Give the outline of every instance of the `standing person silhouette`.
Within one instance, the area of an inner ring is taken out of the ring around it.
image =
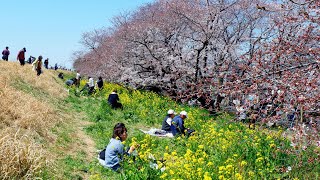
[[[103,88],[103,80],[101,76],[97,79],[99,80],[95,83],[97,84],[99,90],[101,91]]]
[[[2,56],[3,54],[2,58],[3,60],[8,61],[8,58],[10,54],[9,47],[6,47],[2,52]]]
[[[49,59],[48,57],[46,60],[45,58],[44,65],[47,70],[48,69]]]
[[[21,50],[20,50],[17,56],[17,60],[19,61],[21,66],[24,66],[25,64],[25,56],[26,48],[25,47]]]
[[[42,72],[42,61],[43,57],[41,56],[39,56],[38,59],[33,62],[32,67],[33,65],[33,70],[36,70],[37,72],[38,77]]]

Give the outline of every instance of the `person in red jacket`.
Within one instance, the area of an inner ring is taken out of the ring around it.
[[[23,48],[23,49],[19,51],[17,58],[17,60],[21,61],[20,62],[20,65],[24,66],[25,62],[25,56],[26,48]]]

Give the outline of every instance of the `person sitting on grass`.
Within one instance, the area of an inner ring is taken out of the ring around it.
[[[113,109],[117,109],[118,108],[123,109],[123,107],[121,103],[118,101],[120,101],[119,97],[117,93],[117,90],[113,90],[113,92],[109,95],[108,99],[108,103],[110,104]]]
[[[103,156],[105,161],[105,166],[115,171],[117,171],[121,169],[120,163],[122,160],[124,155],[131,155],[135,150],[137,145],[132,145],[127,152],[124,150],[124,146],[122,142],[126,140],[127,138],[127,130],[124,124],[122,123],[118,123],[114,126],[113,133],[112,138],[111,138],[109,143],[105,149],[100,154],[100,159],[103,159]]]
[[[179,115],[174,117],[172,121],[173,125],[172,132],[174,136],[176,135],[180,135],[182,134],[187,136],[187,137],[191,135],[191,134],[196,131],[194,130],[189,128],[185,128],[184,123],[184,119],[188,118],[187,117],[187,112],[185,111],[181,111]],[[187,135],[186,133],[187,131]]]
[[[173,119],[175,114],[174,110],[170,109],[169,111],[168,109],[167,115],[164,119],[162,123],[162,130],[166,131],[167,133],[171,133],[172,131],[173,126],[172,123],[172,119]]]
[[[58,75],[58,78],[63,79],[64,79],[64,76],[62,72],[61,71]]]

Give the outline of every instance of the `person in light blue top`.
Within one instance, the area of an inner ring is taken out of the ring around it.
[[[115,171],[118,171],[120,167],[120,163],[122,160],[124,154],[130,155],[135,149],[135,146],[131,146],[127,153],[124,149],[124,145],[121,143],[127,139],[127,130],[124,124],[122,123],[117,123],[114,128],[112,138],[111,138],[109,143],[106,148],[105,153],[105,165]]]

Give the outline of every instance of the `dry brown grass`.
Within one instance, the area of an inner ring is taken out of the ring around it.
[[[67,96],[66,90],[60,85],[59,84],[54,77],[57,77],[53,70],[44,70],[44,73],[39,76],[40,77],[37,76],[35,71],[32,70],[31,65],[27,64],[26,65],[22,67],[17,63],[0,61],[0,76],[6,78],[6,84],[8,85],[12,84],[14,80],[18,80],[16,79],[22,80],[26,83],[31,85],[35,88],[39,89],[53,97],[58,98],[62,98]]]
[[[33,89],[37,89],[35,93],[42,92],[48,96],[48,99],[53,98],[61,99],[68,95],[64,89],[55,79],[55,73],[46,70],[42,75],[38,77],[35,72],[31,70],[30,64],[22,67],[17,63],[0,61],[0,148],[0,179],[10,179],[31,178],[36,177],[40,170],[48,164],[48,153],[44,147],[44,145],[54,141],[55,139],[54,135],[50,133],[50,129],[57,123],[62,121],[62,117],[54,107],[42,99],[37,98],[37,94],[25,92],[16,88],[14,84],[19,81],[22,81]],[[40,141],[45,143],[39,143]]]

